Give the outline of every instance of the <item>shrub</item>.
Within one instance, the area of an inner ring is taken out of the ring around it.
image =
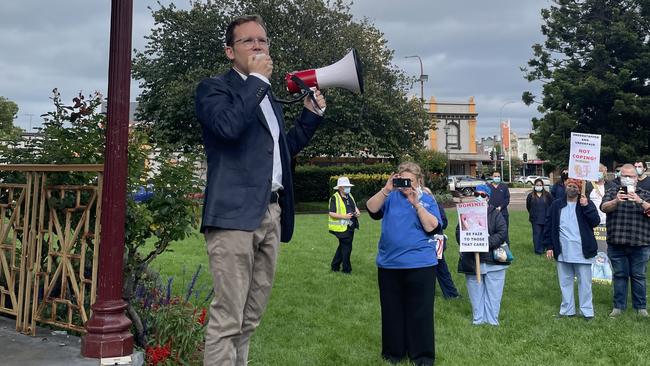
[[[354,185],[352,193],[356,201],[358,207],[362,208],[365,207],[365,202],[379,191],[386,183],[390,176],[390,174],[348,174],[347,176]],[[333,176],[329,178],[329,185],[332,187],[336,186],[337,180],[339,176]],[[333,194],[333,190],[330,190],[329,198]]]
[[[155,282],[145,281],[141,282],[131,303],[142,321],[146,337],[145,353],[147,365],[159,366],[164,365],[196,365],[201,364],[204,344],[204,333],[207,322],[207,311],[206,304],[212,297],[212,291],[206,296],[195,289],[196,280],[201,270],[199,265],[189,284],[184,297],[172,296],[171,291],[174,277],[170,277],[165,286],[161,283],[158,276],[154,274]]]
[[[350,177],[351,174],[365,174],[369,175],[376,174],[388,174],[394,171],[394,167],[389,164],[375,164],[373,165],[350,165],[323,167],[315,166],[298,166],[295,171],[294,178],[294,189],[296,202],[304,202],[327,201],[333,192],[332,188],[337,184],[335,180],[333,185],[330,182],[330,177],[335,176],[346,176]]]

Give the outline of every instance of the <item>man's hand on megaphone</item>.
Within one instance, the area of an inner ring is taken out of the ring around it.
[[[273,69],[273,62],[270,56],[265,54],[253,54],[248,57],[248,67],[249,73],[258,73],[264,76],[268,79],[270,79]]]
[[[323,113],[326,107],[326,102],[324,97],[321,93],[317,88],[314,92],[314,96],[318,105],[318,109],[314,104],[313,100],[309,96],[304,99],[304,107],[314,113],[319,115],[323,115]]]

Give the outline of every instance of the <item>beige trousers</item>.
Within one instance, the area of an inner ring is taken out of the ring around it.
[[[210,229],[205,232],[210,269],[213,277],[214,297],[209,310],[209,320],[206,330],[204,358],[204,366],[246,366],[250,338],[259,324],[271,292],[280,240],[280,205],[270,204],[259,228],[252,232],[233,230]]]

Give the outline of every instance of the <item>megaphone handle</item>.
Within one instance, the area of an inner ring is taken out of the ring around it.
[[[308,93],[311,100],[315,108],[322,113],[323,111],[319,106],[314,95],[314,91],[306,85],[302,79],[295,74],[291,74],[291,79],[294,83],[300,87],[303,92]]]
[[[321,114],[324,112],[320,107],[315,97],[315,92],[310,87],[309,92],[309,98],[310,98],[313,105]]]

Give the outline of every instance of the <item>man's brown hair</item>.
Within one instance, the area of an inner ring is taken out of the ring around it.
[[[225,38],[225,42],[226,46],[232,47],[234,44],[234,29],[238,26],[250,22],[255,22],[259,24],[263,28],[266,33],[267,31],[266,26],[261,16],[255,14],[253,15],[243,15],[236,18],[231,21],[226,30]]]

